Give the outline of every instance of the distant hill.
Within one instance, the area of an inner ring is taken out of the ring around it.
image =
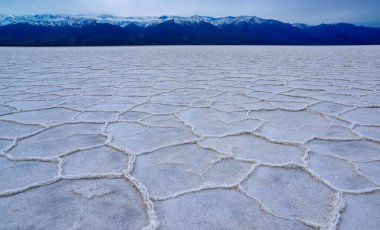
[[[173,16],[151,17],[118,17],[110,15],[87,16],[54,15],[44,14],[45,15],[17,16],[0,15],[0,46],[76,46],[99,45],[365,45],[380,44],[380,28],[358,26],[343,23],[337,24],[324,24],[316,26],[311,26],[304,24],[292,24],[249,16],[215,18],[202,16],[182,17]]]

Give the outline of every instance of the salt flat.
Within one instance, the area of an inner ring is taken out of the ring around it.
[[[159,47],[15,48],[0,48],[0,183],[0,229],[264,229],[380,229],[380,46],[349,47],[187,46]]]

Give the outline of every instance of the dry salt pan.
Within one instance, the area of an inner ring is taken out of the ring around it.
[[[41,229],[137,229],[320,229],[379,229],[380,197],[380,82],[379,63],[380,47],[293,47],[173,46],[169,47],[132,47],[42,48],[0,48],[0,229],[26,228]]]

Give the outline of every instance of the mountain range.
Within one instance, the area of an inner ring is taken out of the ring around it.
[[[323,24],[314,26],[303,24],[292,24],[270,19],[264,19],[253,16],[225,17],[217,18],[202,16],[183,17],[175,16],[147,17],[120,17],[109,15],[83,16],[43,14],[41,15],[24,15],[20,16],[0,15],[0,46],[76,46],[99,45],[369,45],[380,44],[380,28],[359,26],[345,23],[333,24]]]

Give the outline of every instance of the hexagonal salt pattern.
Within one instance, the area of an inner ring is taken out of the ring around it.
[[[128,162],[129,157],[124,153],[111,148],[106,146],[102,146],[94,148],[83,150],[76,152],[64,157],[63,174],[74,175],[86,174],[97,173],[121,173],[127,168]]]
[[[246,175],[251,170],[251,164],[231,159],[221,159],[218,153],[214,151],[202,148],[194,144],[187,144],[189,145],[167,147],[151,153],[137,157],[135,169],[133,175],[141,180],[148,188],[154,196],[161,196],[163,197],[173,195],[189,190],[193,190],[205,186],[221,185],[230,184],[234,184]]]
[[[302,169],[295,167],[284,168],[274,167],[259,167],[254,173],[243,185],[248,194],[260,201],[276,214],[284,217],[301,219],[309,223],[314,223],[317,225],[324,227],[328,227],[330,212],[330,206],[335,197],[335,192],[320,181],[314,178]]]
[[[346,200],[345,208],[342,214],[342,218],[338,228],[342,229],[374,229],[378,229],[380,222],[378,215],[380,211],[379,203],[380,197],[380,190],[374,192],[363,194],[348,194],[344,196],[345,202]]]
[[[239,158],[257,161],[271,164],[299,163],[305,152],[300,147],[284,144],[271,142],[262,138],[250,135],[237,135],[235,136],[228,136],[220,138],[208,138],[201,142],[201,145],[206,146],[204,147],[212,148],[222,153],[229,155],[233,155]]]
[[[250,229],[380,229],[379,217],[380,165],[380,100],[379,47],[193,47],[130,47],[46,48],[0,48],[0,229]]]
[[[102,179],[98,180],[66,180],[11,196],[1,198],[0,205],[0,213],[2,217],[0,224],[0,229],[11,229],[30,228],[47,229],[53,226],[56,229],[103,229],[109,228],[112,224],[112,229],[140,229],[147,223],[147,217],[144,210],[144,204],[142,199],[134,187],[126,181],[121,179],[111,180]]]
[[[323,115],[307,111],[298,111],[298,112],[282,110],[273,110],[271,111],[255,111],[251,112],[250,116],[256,119],[264,120],[265,122],[263,126],[257,131],[260,134],[274,140],[282,141],[299,142],[301,143],[307,140],[316,136],[321,136],[327,133],[330,123],[328,119]]]
[[[50,109],[45,109],[30,111],[21,112],[5,115],[1,117],[2,119],[7,120],[28,124],[54,125],[63,123],[71,121],[73,116],[78,112],[75,111],[70,109],[62,108],[48,108]]]
[[[79,149],[104,144],[106,140],[106,137],[101,135],[102,124],[79,123],[74,124],[66,124],[50,128],[31,136],[19,140],[17,144],[7,152],[12,156],[21,158],[26,157],[52,157],[70,152]]]
[[[231,190],[216,189],[214,190],[207,190],[198,192],[194,194],[187,194],[174,199],[159,202],[157,206],[159,216],[162,220],[162,228],[167,229],[248,229],[313,229],[295,220],[281,218],[264,210],[256,200],[252,199],[237,191]]]
[[[57,176],[58,174],[58,169],[57,165],[51,162],[25,161],[11,161],[4,158],[0,158],[0,181],[1,179],[0,188],[0,193],[9,190],[15,190],[18,188],[26,187],[29,185],[43,181],[47,181]]]
[[[115,123],[111,123],[107,128],[107,133],[112,136],[113,136],[112,143],[136,154],[152,151],[158,148],[181,143],[188,142],[194,140],[194,136],[191,131],[184,127],[161,127],[149,126],[144,124],[127,122],[119,122]]]
[[[35,125],[20,124],[16,122],[14,122],[4,121],[0,120],[0,137],[12,139],[13,138],[19,138],[25,136],[27,136],[42,129],[42,127]]]

